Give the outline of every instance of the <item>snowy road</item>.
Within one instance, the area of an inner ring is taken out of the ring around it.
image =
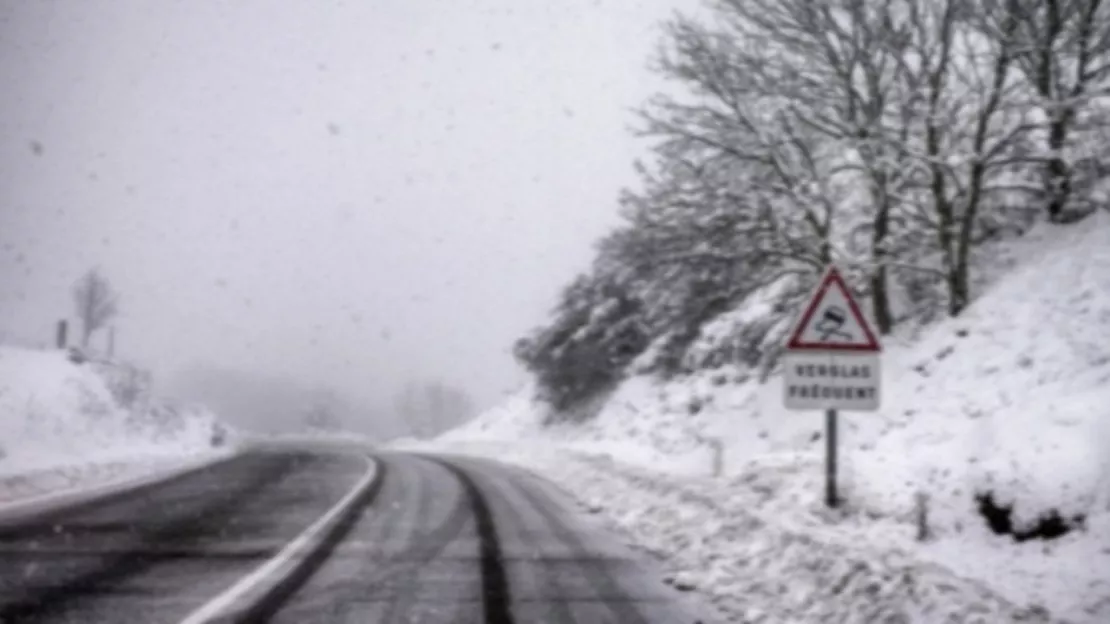
[[[303,623],[364,622],[613,623],[692,623],[702,621],[678,593],[664,585],[656,567],[625,548],[550,486],[521,470],[482,460],[381,453],[373,486],[351,519],[348,530],[312,573],[247,614],[246,620]],[[365,473],[366,463],[353,456],[271,451],[237,457],[157,487],[23,527],[0,528],[0,622],[179,622],[269,559],[340,500]]]
[[[689,605],[677,603],[680,594],[664,585],[654,567],[621,546],[619,541],[572,511],[564,496],[521,470],[475,459],[422,457],[400,454],[378,455],[383,486],[347,538],[307,583],[271,620],[286,623],[440,622],[637,624],[692,623],[699,621]]]
[[[366,462],[356,457],[281,453],[248,453],[142,491],[13,527],[0,528],[0,622],[130,622],[150,624],[178,621],[269,558],[342,497],[366,470]]]

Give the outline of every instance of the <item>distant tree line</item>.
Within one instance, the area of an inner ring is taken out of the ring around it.
[[[1110,67],[1110,5],[1093,0],[709,0],[707,19],[678,15],[668,22],[653,69],[677,88],[649,100],[639,112],[641,134],[652,141],[651,157],[637,164],[640,183],[620,196],[622,223],[599,242],[593,267],[565,287],[549,320],[516,343],[515,356],[536,376],[542,398],[564,411],[601,393],[625,376],[633,362],[664,376],[731,361],[770,371],[793,310],[829,262],[840,264],[884,335],[901,321],[960,314],[973,299],[975,266],[991,254],[991,243],[1024,233],[1038,219],[1064,225],[1081,220],[1099,205],[1099,183],[1107,176]],[[690,349],[708,323],[741,306],[760,303],[766,308],[722,343],[719,352],[694,356]]]
[[[465,391],[438,380],[412,381],[405,384],[396,395],[394,402],[394,412],[410,434],[418,438],[430,438],[460,424],[474,415],[475,407],[471,398]]]

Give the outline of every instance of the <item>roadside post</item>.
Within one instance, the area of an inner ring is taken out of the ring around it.
[[[68,322],[64,319],[57,321],[55,338],[56,348],[60,349],[64,349],[67,347],[68,339]]]
[[[880,372],[881,346],[873,330],[836,267],[830,265],[810,298],[790,335],[785,349],[784,366],[784,404],[787,409],[799,411],[825,410],[825,499],[828,507],[836,508],[840,502],[837,483],[838,411],[876,411],[880,405],[881,376]]]

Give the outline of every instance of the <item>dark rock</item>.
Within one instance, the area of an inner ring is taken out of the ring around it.
[[[993,492],[976,492],[975,497],[978,510],[993,533],[1000,535],[1010,535],[1018,542],[1025,542],[1033,539],[1050,540],[1061,537],[1077,529],[1084,529],[1086,524],[1086,515],[1078,514],[1066,520],[1056,509],[1051,509],[1040,514],[1036,522],[1028,529],[1020,530],[1015,527],[1012,518],[1013,506],[1000,504],[996,500]]]

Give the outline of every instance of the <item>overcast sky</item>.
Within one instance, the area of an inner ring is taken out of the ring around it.
[[[70,311],[70,285],[86,268],[99,264],[122,295],[119,350],[166,375],[197,362],[329,382],[372,400],[412,376],[437,377],[464,387],[487,405],[524,379],[509,353],[512,341],[544,318],[559,287],[589,262],[593,241],[615,222],[619,187],[633,183],[632,162],[645,151],[628,130],[634,120],[628,111],[660,86],[645,68],[658,39],[658,26],[679,0],[97,0],[0,0],[0,330],[22,340],[49,339],[55,318]]]

